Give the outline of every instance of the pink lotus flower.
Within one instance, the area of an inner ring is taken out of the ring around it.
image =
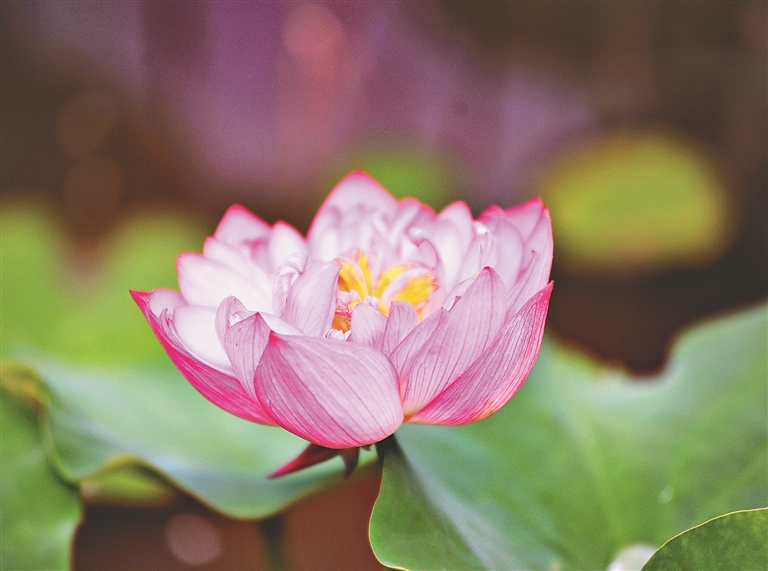
[[[458,201],[437,214],[414,199],[396,200],[367,175],[353,172],[336,187],[319,210],[306,239],[284,222],[268,225],[238,205],[230,207],[201,254],[183,253],[177,260],[179,291],[131,292],[172,360],[193,386],[216,405],[233,414],[260,424],[277,425],[313,443],[302,455],[273,474],[283,474],[341,454],[350,470],[361,447],[384,440],[403,423],[458,425],[480,420],[499,410],[523,384],[539,353],[552,285],[549,281],[553,245],[549,213],[537,198],[508,211],[492,206],[475,222],[467,205]]]

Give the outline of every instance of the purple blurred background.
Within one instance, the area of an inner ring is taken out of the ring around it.
[[[530,182],[553,152],[582,136],[624,124],[665,124],[717,148],[735,184],[743,185],[764,171],[765,87],[765,10],[761,2],[655,4],[651,3],[454,3],[338,2],[325,3],[175,2],[3,2],[3,189],[23,187],[59,193],[73,161],[89,153],[68,147],[66,138],[92,138],[93,150],[117,159],[118,194],[97,213],[103,219],[119,206],[132,200],[168,196],[220,211],[235,200],[244,202],[271,218],[279,216],[304,225],[312,208],[287,207],[284,194],[311,196],[316,203],[343,167],[368,149],[388,147],[434,162],[455,193],[477,209],[494,202],[507,206],[530,194]],[[67,196],[70,210],[78,211],[77,197]]]

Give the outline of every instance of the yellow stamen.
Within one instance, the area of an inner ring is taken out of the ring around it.
[[[352,260],[346,259],[337,259],[342,265],[338,281],[340,290],[346,292],[356,291],[360,295],[360,299],[364,299],[372,288],[370,269],[367,256],[364,252],[358,250],[354,252]]]
[[[419,266],[410,262],[401,262],[373,277],[368,257],[364,251],[356,250],[350,259],[342,258],[336,259],[342,266],[339,274],[338,285],[340,292],[351,293],[351,299],[338,304],[332,327],[344,332],[349,331],[352,308],[370,296],[379,299],[379,310],[388,317],[391,301],[403,301],[412,304],[421,318],[421,311],[427,303],[431,295],[439,286],[433,273],[417,272],[403,283],[398,285],[398,289],[391,291],[386,304],[382,301],[395,280],[405,273]]]
[[[428,301],[432,293],[437,289],[437,285],[436,281],[432,275],[418,275],[409,280],[408,285],[393,295],[392,301],[404,301],[409,303],[414,306],[421,316],[421,311]],[[381,310],[388,316],[388,306],[385,310]]]
[[[342,313],[337,305],[337,310],[332,323],[332,328],[345,332],[350,330],[351,321],[351,317],[348,311],[344,310]]]

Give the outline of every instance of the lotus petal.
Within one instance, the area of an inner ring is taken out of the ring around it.
[[[266,413],[258,400],[254,400],[243,388],[238,379],[206,364],[187,350],[175,334],[167,316],[168,309],[165,309],[157,316],[149,306],[153,305],[150,298],[156,294],[131,291],[133,298],[144,314],[152,329],[173,362],[188,381],[207,399],[228,412],[242,418],[262,424],[275,425],[275,421]]]
[[[341,267],[337,262],[327,262],[309,268],[298,277],[288,294],[283,316],[286,321],[302,330],[307,335],[322,336],[329,330],[335,312],[338,275]]]
[[[398,369],[401,384],[405,385],[403,408],[407,417],[417,412],[434,398],[450,383],[459,377],[468,366],[472,364],[496,335],[503,323],[505,297],[503,284],[497,273],[492,268],[485,268],[472,283],[465,293],[445,315],[441,325],[415,355]]]
[[[255,375],[257,395],[266,412],[281,426],[315,444],[329,448],[346,448],[374,443],[393,433],[402,422],[403,416],[395,371],[390,362],[379,351],[357,344],[312,337],[287,336],[271,333]]]
[[[495,340],[472,365],[459,378],[419,412],[410,418],[408,422],[428,424],[459,425],[483,419],[500,409],[522,385],[536,360],[541,345],[553,282],[551,282],[527,302],[519,312],[510,315]]]

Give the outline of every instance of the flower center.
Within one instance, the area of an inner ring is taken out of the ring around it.
[[[434,271],[412,262],[401,262],[381,272],[380,264],[372,263],[367,254],[361,250],[355,250],[350,258],[339,258],[335,260],[342,265],[339,275],[336,313],[332,324],[332,328],[347,332],[350,328],[352,308],[364,301],[378,308],[384,315],[389,316],[391,301],[403,301],[409,303],[414,307],[421,318],[421,312],[432,294],[439,286]]]

